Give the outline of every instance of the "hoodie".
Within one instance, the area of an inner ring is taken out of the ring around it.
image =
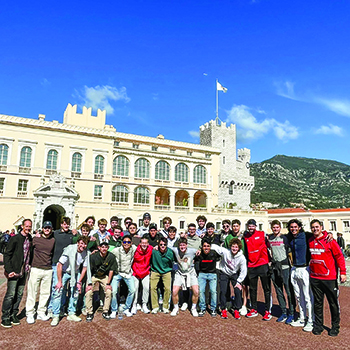
[[[137,278],[142,279],[148,275],[149,275],[150,271],[150,263],[152,255],[153,248],[150,244],[145,251],[142,250],[140,244],[136,249],[134,256],[134,259],[132,267],[133,272],[133,276]]]

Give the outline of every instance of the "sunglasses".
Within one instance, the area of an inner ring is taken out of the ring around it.
[[[228,225],[223,225],[223,228],[228,228],[230,226]]]
[[[131,244],[131,241],[123,241],[123,244]]]
[[[131,224],[132,222],[131,221],[127,221],[127,222],[124,223],[126,224]]]
[[[49,227],[44,227],[44,229],[51,229],[51,227],[47,226]]]
[[[159,246],[166,246],[166,244],[162,243],[164,244],[159,244]]]

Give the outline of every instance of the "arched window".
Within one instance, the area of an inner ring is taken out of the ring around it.
[[[114,158],[113,163],[113,175],[118,176],[123,176],[125,177],[129,176],[129,160],[124,156],[118,156]]]
[[[31,166],[31,161],[32,149],[29,147],[24,147],[21,149],[20,158],[20,167],[25,167],[30,168]]]
[[[94,173],[97,174],[103,174],[104,172],[104,157],[100,155],[99,155],[95,157],[95,168]]]
[[[0,165],[7,165],[8,155],[8,146],[5,144],[1,144],[0,147]]]
[[[79,172],[79,174],[82,170],[82,156],[79,152],[75,152],[72,157],[72,172]]]
[[[160,180],[165,180],[169,181],[170,177],[169,172],[170,174],[170,167],[168,163],[164,161],[160,161],[156,164],[155,169],[155,179]]]
[[[128,201],[128,190],[126,186],[122,185],[115,185],[112,189],[112,202],[123,203],[127,203]]]
[[[55,150],[50,150],[48,153],[47,158],[47,162],[46,169],[51,170],[57,170],[57,166],[58,152]]]
[[[205,184],[206,184],[206,169],[204,166],[200,165],[199,165],[194,168],[194,183]]]
[[[187,165],[183,163],[180,163],[176,165],[175,170],[175,181],[186,182],[188,182],[188,169]]]
[[[134,203],[137,204],[149,204],[149,192],[148,188],[144,187],[139,187],[135,189],[134,194]]]
[[[135,177],[140,178],[149,178],[150,176],[149,171],[150,173],[150,167],[149,163],[146,159],[142,158],[139,158],[135,163]]]

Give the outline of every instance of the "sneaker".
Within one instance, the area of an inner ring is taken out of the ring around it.
[[[321,335],[323,331],[323,329],[313,328],[312,333],[315,335]]]
[[[162,313],[163,312],[164,314],[168,314],[170,312],[169,309],[163,307]]]
[[[328,332],[329,336],[333,337],[338,336],[339,332],[339,328],[333,328]]]
[[[238,310],[234,310],[234,318],[238,320],[241,319],[240,312]]]
[[[110,315],[110,319],[115,319],[117,316],[117,312],[116,311],[112,311]]]
[[[247,315],[248,311],[246,307],[246,306],[243,305],[241,309],[239,310],[240,314],[240,315],[245,316]]]
[[[11,317],[11,321],[12,325],[20,325],[20,321],[17,316],[18,315],[14,315]]]
[[[283,322],[287,320],[287,318],[288,318],[286,314],[282,314],[276,321],[277,322]]]
[[[102,318],[104,318],[106,320],[110,320],[110,314],[109,316],[108,312],[103,312],[102,314]]]
[[[214,310],[213,309],[210,313],[211,317],[216,317],[217,315],[216,311]]]
[[[181,307],[181,311],[186,311],[188,308],[188,304],[187,303],[183,303]]]
[[[136,316],[137,310],[136,306],[133,306],[131,310],[131,312],[134,316],[135,314]]]
[[[70,314],[67,316],[67,320],[70,321],[77,322],[81,322],[82,320],[82,319],[74,314]]]
[[[34,316],[30,315],[31,316],[27,316],[26,319],[27,323],[30,324],[34,324],[35,322]]]
[[[54,316],[52,319],[51,324],[52,327],[54,327],[58,325],[59,324],[59,320],[60,320],[58,316]]]
[[[142,309],[141,305],[139,304],[137,304],[136,309],[137,307],[137,311],[141,311]]]
[[[43,314],[38,314],[37,316],[37,320],[46,321],[47,321],[51,318],[47,315]]]
[[[153,309],[152,309],[151,313],[153,314],[157,314],[159,312],[159,308],[155,308]]]
[[[84,308],[81,310],[81,314],[85,316],[87,315],[87,311],[86,308]]]
[[[313,324],[309,322],[307,322],[307,324],[303,327],[303,331],[308,332],[312,332],[313,328]]]
[[[92,314],[87,314],[86,321],[87,322],[92,322],[92,321],[94,317],[94,315]]]
[[[204,316],[206,311],[205,310],[201,310],[198,312],[198,316],[201,317],[203,317]]]
[[[264,316],[263,316],[262,320],[266,321],[270,321],[272,318],[271,313],[268,311],[266,311]]]
[[[226,311],[225,309],[221,311],[221,318],[223,319],[227,319],[228,318],[227,313],[227,309]]]
[[[193,317],[198,317],[198,313],[196,308],[192,308],[191,311]]]
[[[289,325],[290,324],[294,321],[294,317],[291,315],[289,316],[288,316],[285,322],[285,324]]]
[[[48,310],[47,312],[47,316],[50,318],[53,318],[53,314],[52,310]]]
[[[147,306],[147,304],[143,304],[141,309],[143,313],[148,314],[150,313],[150,311]]]
[[[293,327],[304,327],[305,325],[305,321],[303,320],[298,319],[296,320],[295,320],[289,324]]]
[[[257,317],[258,315],[257,311],[253,309],[251,309],[250,312],[249,311],[246,315],[246,317],[250,318],[254,317]]]
[[[2,327],[7,328],[12,328],[12,324],[10,320],[2,320],[1,325]]]
[[[170,316],[177,316],[179,311],[179,309],[178,308],[174,308],[170,314]]]
[[[127,309],[125,310],[124,310],[123,314],[128,317],[132,317],[134,315]]]

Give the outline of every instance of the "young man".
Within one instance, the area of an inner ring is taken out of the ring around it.
[[[87,236],[81,236],[78,240],[77,244],[71,244],[65,248],[57,264],[57,283],[54,287],[55,290],[52,296],[53,301],[52,306],[53,317],[52,318],[51,326],[57,326],[59,322],[60,311],[64,304],[65,298],[62,298],[62,294],[67,288],[68,283],[70,284],[71,294],[69,301],[68,314],[67,320],[75,322],[80,322],[81,318],[76,315],[76,307],[79,294],[81,291],[82,282],[88,270],[88,280],[90,273],[90,268],[89,259],[90,253],[86,250],[89,239]]]
[[[201,239],[196,233],[196,227],[194,223],[190,223],[188,226],[188,234],[186,238],[187,238],[187,243],[189,248],[194,248],[198,250],[200,248],[201,244]],[[204,233],[203,234],[204,236]]]
[[[220,238],[221,244],[224,244],[227,238],[228,241],[227,244],[229,243],[232,238],[234,238],[232,232],[231,228],[231,224],[230,220],[227,219],[222,221],[222,229],[220,234]]]
[[[301,222],[297,219],[293,219],[288,222],[287,226],[289,232],[287,236],[288,238],[292,253],[293,266],[291,269],[291,283],[293,287],[296,299],[299,305],[299,318],[289,324],[294,327],[303,327],[303,331],[311,332],[313,329],[313,297],[310,285],[310,276],[309,269],[310,253],[308,245],[308,241],[312,236],[312,234],[304,232]],[[305,323],[306,314],[308,317],[307,323]]]
[[[339,292],[337,279],[338,277],[338,269],[340,272],[340,282],[343,283],[346,281],[346,269],[345,260],[338,244],[333,240],[330,242],[327,241],[327,232],[322,232],[322,225],[319,220],[315,219],[310,222],[313,237],[309,241],[309,246],[311,255],[310,266],[310,282],[314,297],[314,310],[315,320],[312,332],[316,335],[320,335],[323,330],[323,314],[324,296],[326,296],[329,306],[331,314],[331,320],[332,326],[329,332],[330,337],[339,335],[340,321],[340,311],[338,299]]]
[[[149,232],[149,227],[151,219],[151,215],[148,213],[144,213],[143,218],[143,226],[139,227],[139,230],[137,232],[138,236],[142,237],[144,235]]]
[[[248,262],[248,267],[249,287],[251,303],[251,310],[245,316],[249,318],[258,316],[257,307],[257,293],[258,279],[260,278],[264,292],[265,302],[265,313],[263,317],[263,321],[269,321],[272,317],[270,312],[271,304],[271,286],[269,274],[269,263],[268,242],[263,231],[256,231],[256,221],[253,219],[249,219],[247,223],[248,229],[243,236],[245,247],[244,251]]]
[[[170,226],[168,231],[168,235],[167,239],[168,243],[168,247],[170,248],[174,247],[177,242],[178,239],[177,234],[177,230],[175,226]]]
[[[216,317],[217,295],[217,284],[216,263],[220,258],[220,257],[215,250],[211,250],[211,240],[205,237],[202,240],[202,244],[201,253],[195,257],[195,261],[198,261],[199,275],[198,274],[199,292],[199,310],[198,316],[200,317],[204,316],[206,309],[206,302],[205,293],[207,282],[209,285],[209,289],[211,297],[210,302],[210,313],[212,317]]]
[[[223,247],[228,248],[229,246],[230,241],[234,238],[241,238],[241,234],[240,230],[241,224],[240,220],[236,219],[235,218],[232,222],[231,226],[232,228],[228,233],[224,241]],[[224,230],[228,230],[230,227],[230,222],[229,220],[225,220],[223,222],[223,228]],[[224,223],[226,221],[225,225]]]
[[[152,255],[153,247],[149,244],[148,240],[145,236],[141,238],[141,242],[135,251],[134,258],[132,266],[134,282],[135,290],[135,295],[131,313],[136,315],[137,309],[137,303],[139,287],[139,284],[142,283],[142,311],[147,314],[150,312],[147,306],[148,301],[149,297],[150,273],[150,263]]]
[[[133,221],[131,217],[126,217],[124,220],[125,231],[124,229],[123,234],[124,235],[128,233],[129,224],[130,225]]]
[[[169,217],[165,217],[165,219],[164,217],[162,221],[163,223],[163,229],[158,232],[163,236],[163,237],[168,238],[169,228],[170,227],[172,223],[172,219]]]
[[[117,216],[112,216],[110,219],[110,226],[111,226],[108,230],[108,231],[111,236],[113,236],[114,232],[114,228],[117,226],[119,226],[119,220]]]
[[[138,232],[137,228],[137,224],[135,223],[130,223],[128,227],[128,233],[124,236],[129,235],[131,237],[132,243],[133,245],[137,246],[141,243],[140,242],[141,237],[136,233]]]
[[[111,235],[109,242],[109,251],[112,251],[114,248],[119,247],[122,245],[123,235],[124,237],[123,231],[121,226],[117,225],[113,228],[113,235]]]
[[[76,244],[80,236],[85,236],[89,237],[89,241],[88,243],[87,250],[91,252],[92,253],[97,251],[98,250],[98,246],[97,245],[96,240],[92,240],[92,237],[90,237],[91,228],[90,225],[86,224],[82,224],[80,231],[82,233],[72,237],[72,244]]]
[[[135,252],[136,248],[132,243],[131,237],[127,235],[123,237],[122,246],[113,249],[112,252],[115,256],[117,264],[118,270],[118,274],[114,275],[112,282],[112,287],[111,318],[115,318],[118,311],[118,307],[117,294],[120,281],[124,280],[128,288],[128,294],[126,299],[125,308],[123,312],[127,317],[134,316],[130,311],[133,300],[135,292],[134,279],[132,275],[132,266]]]
[[[155,223],[151,223],[149,226],[149,232],[143,235],[142,237],[144,237],[148,239],[149,244],[153,247],[159,246],[158,245],[159,241],[162,236],[161,234],[157,232],[157,226]]]
[[[215,234],[215,226],[212,222],[208,222],[206,225],[206,232],[203,237],[202,239],[202,243],[200,244],[203,244],[203,240],[205,239],[209,241],[211,243],[209,244],[214,244],[221,245],[220,239],[220,235]]]
[[[205,216],[201,215],[199,215],[196,219],[198,227],[196,231],[196,235],[201,238],[203,238],[206,231],[205,224],[206,226],[207,218]]]
[[[97,246],[99,246],[101,242],[109,241],[110,237],[110,232],[106,230],[107,224],[107,220],[103,218],[99,220],[98,221],[98,230],[93,235],[94,238],[96,238],[96,242]]]
[[[152,314],[158,313],[159,309],[158,296],[157,291],[157,287],[160,280],[162,280],[164,286],[163,313],[169,313],[169,301],[171,293],[171,278],[173,266],[174,259],[175,259],[173,251],[167,247],[167,240],[163,236],[158,243],[158,249],[153,249],[152,254],[151,261],[151,265],[150,286],[151,292]]]
[[[271,229],[273,233],[268,236],[268,238],[271,250],[272,260],[272,281],[274,285],[278,302],[282,312],[282,315],[277,320],[277,322],[284,322],[288,324],[292,323],[294,316],[294,292],[293,295],[290,286],[290,263],[288,255],[292,253],[291,252],[288,239],[285,235],[281,235],[281,223],[277,220],[273,220],[271,223]],[[287,313],[286,302],[283,290],[285,290],[287,296],[289,309],[289,313]]]
[[[32,221],[29,219],[25,219],[22,223],[23,228],[20,233],[12,237],[9,241],[4,254],[4,262],[5,276],[7,279],[7,290],[3,300],[2,311],[2,318],[1,327],[10,328],[14,325],[19,325],[20,323],[17,315],[19,311],[19,307],[23,294],[27,277],[30,267],[32,238],[31,238],[30,234],[32,227]]]
[[[27,323],[31,324],[35,323],[34,313],[35,315],[35,306],[38,289],[40,289],[39,296],[39,302],[37,310],[37,320],[47,321],[50,317],[46,315],[46,306],[50,296],[52,277],[52,262],[55,240],[52,233],[52,223],[49,221],[44,222],[41,237],[33,237],[33,258],[31,266],[30,276],[28,282],[26,308]]]
[[[178,294],[180,289],[185,290],[189,287],[192,291],[192,305],[191,312],[194,317],[198,317],[198,313],[196,309],[199,293],[199,289],[197,276],[194,267],[194,258],[198,249],[188,248],[187,242],[187,238],[180,238],[178,244],[178,248],[172,248],[175,255],[176,261],[178,264],[179,269],[175,272],[175,276],[173,286],[173,300],[174,308],[172,312],[171,311],[171,316],[175,316],[179,313],[178,298]]]
[[[221,318],[228,319],[226,307],[226,294],[228,285],[230,282],[234,290],[234,297],[233,306],[235,319],[241,319],[239,310],[242,308],[242,284],[247,274],[247,263],[242,251],[242,242],[237,238],[233,238],[229,244],[229,249],[224,248],[217,245],[212,245],[212,250],[216,251],[222,258],[219,266],[220,296]]]
[[[91,277],[88,281],[88,284],[86,288],[86,304],[87,314],[86,321],[90,323],[93,319],[93,305],[92,301],[93,295],[93,291],[96,283],[99,283],[103,290],[105,295],[102,317],[107,320],[110,318],[109,313],[109,309],[110,307],[112,290],[111,283],[114,273],[117,269],[116,261],[114,255],[108,251],[109,246],[108,242],[101,242],[98,248],[99,252],[91,255],[90,260]]]

